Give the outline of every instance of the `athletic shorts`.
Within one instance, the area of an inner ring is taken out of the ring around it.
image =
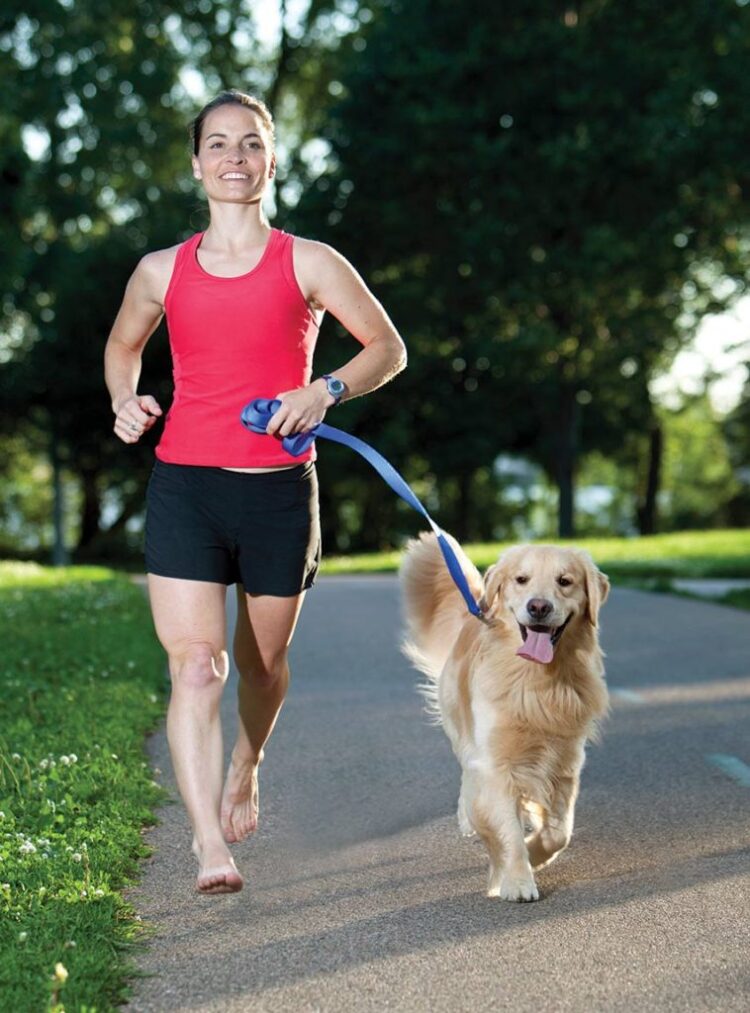
[[[173,464],[157,460],[148,485],[145,536],[145,557],[147,573],[168,577],[215,582],[223,584],[241,583],[248,594],[292,597],[313,585],[320,560],[320,532],[317,477],[313,461],[287,469],[258,473],[241,473],[214,467]]]

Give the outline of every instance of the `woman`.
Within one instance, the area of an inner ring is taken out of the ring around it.
[[[295,459],[282,448],[281,437],[312,428],[336,402],[375,390],[405,367],[405,347],[388,316],[348,262],[330,247],[270,229],[260,205],[276,169],[273,122],[264,103],[236,91],[222,93],[202,110],[192,126],[194,176],[204,187],[210,211],[210,226],[183,244],[144,256],[130,279],[105,351],[105,375],[115,417],[114,432],[126,444],[136,443],[163,415],[154,397],[138,392],[142,352],[162,316],[166,313],[174,366],[175,393],[159,444],[147,498],[146,559],[150,599],[157,634],[168,655],[172,687],[166,727],[177,782],[194,829],[193,850],[199,862],[197,889],[202,893],[234,892],[244,885],[228,847],[256,829],[258,815],[257,769],[288,688],[287,652],[306,590],[313,583],[319,557],[319,529],[314,449]],[[238,618],[233,648],[239,675],[238,730],[223,788],[223,748],[218,705],[229,668],[225,644],[225,593],[230,583],[237,583]],[[359,341],[363,348],[331,376],[312,379],[312,357],[318,326],[327,310]],[[282,402],[264,436],[248,433],[238,421],[243,405],[254,397],[276,397]]]

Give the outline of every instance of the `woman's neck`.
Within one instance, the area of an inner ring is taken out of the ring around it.
[[[206,238],[212,247],[230,250],[240,250],[265,243],[271,229],[259,201],[249,204],[209,202],[210,223],[205,232]]]

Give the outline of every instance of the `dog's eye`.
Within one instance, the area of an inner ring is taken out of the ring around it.
[[[522,585],[528,583],[529,577],[524,575],[520,575],[515,578],[517,584]]]
[[[568,587],[573,583],[571,579],[563,576],[559,576],[557,580],[558,585],[562,587]]]

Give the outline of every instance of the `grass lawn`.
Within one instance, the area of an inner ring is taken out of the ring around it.
[[[145,597],[128,579],[102,567],[51,569],[28,563],[0,563],[0,611],[6,632],[0,670],[0,1010],[17,1012],[46,1010],[109,1011],[127,998],[127,979],[134,973],[129,954],[144,933],[135,913],[120,893],[137,875],[137,862],[147,853],[141,836],[163,794],[154,782],[142,748],[145,734],[159,723],[164,709],[164,659],[153,633]],[[664,588],[675,577],[750,577],[750,531],[717,531],[684,533],[632,539],[577,540],[615,581],[648,583]],[[399,552],[326,560],[324,573],[392,572],[398,567]],[[481,569],[497,559],[501,544],[466,545],[469,555]],[[725,600],[736,607],[750,607],[750,591],[734,591]]]
[[[571,544],[587,549],[600,567],[615,581],[650,578],[750,577],[750,530],[738,529],[701,532],[684,532],[636,538],[614,538],[578,539],[571,542],[555,539],[556,544]],[[396,551],[362,556],[332,557],[324,561],[323,573],[362,573],[393,572],[399,567],[400,553]],[[472,543],[463,547],[477,566],[483,569],[496,560],[499,553],[511,543]]]
[[[155,784],[143,750],[144,734],[158,723],[163,713],[164,663],[142,592],[123,577],[103,568],[46,569],[35,564],[0,563],[0,613],[5,631],[0,678],[0,1009],[15,1012],[48,1010],[109,1011],[125,998],[130,950],[143,933],[136,916],[119,892],[137,873],[137,860],[146,854],[140,828],[152,821],[155,804],[164,796]]]

